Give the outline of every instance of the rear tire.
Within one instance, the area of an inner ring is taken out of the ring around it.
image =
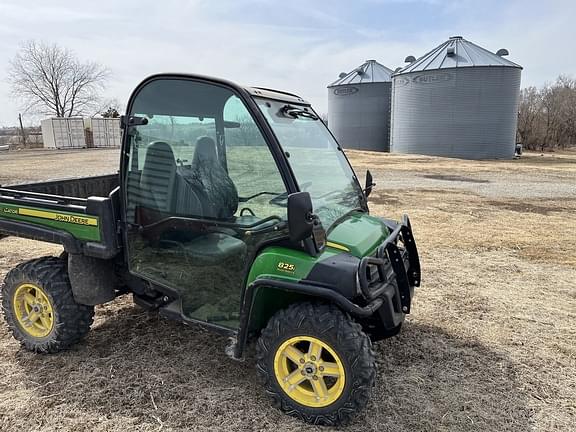
[[[312,424],[335,425],[346,423],[366,406],[376,377],[375,356],[370,340],[359,325],[334,305],[298,303],[276,313],[263,331],[257,345],[257,370],[268,394],[272,397],[274,405],[286,413]]]
[[[66,349],[83,338],[88,332],[93,321],[94,307],[75,303],[67,271],[66,261],[56,257],[44,257],[20,264],[8,273],[2,286],[2,303],[5,319],[14,337],[28,350],[39,353],[53,353]]]

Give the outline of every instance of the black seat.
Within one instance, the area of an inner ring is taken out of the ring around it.
[[[140,181],[140,187],[141,191],[140,202],[143,206],[166,212],[171,210],[171,191],[173,190],[176,176],[176,165],[173,152],[170,146],[166,142],[157,141],[152,143],[148,146],[145,158]]]
[[[225,169],[219,161],[215,142],[211,137],[204,136],[199,138],[197,142],[190,172],[185,177],[186,181],[193,184],[199,184],[205,192],[199,196],[205,210],[207,211],[206,216],[222,219],[228,219],[232,217],[237,210],[239,201],[237,189]]]
[[[140,181],[140,191],[139,204],[145,207],[172,214],[202,216],[204,212],[201,201],[193,186],[182,180],[177,171],[177,167],[172,148],[165,142],[157,141],[149,144],[146,154]]]

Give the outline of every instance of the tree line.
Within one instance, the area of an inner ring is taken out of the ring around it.
[[[539,88],[533,86],[522,89],[520,95],[518,126],[518,140],[525,149],[543,151],[548,151],[576,146],[576,80],[568,76],[560,75],[555,82],[547,84]]]

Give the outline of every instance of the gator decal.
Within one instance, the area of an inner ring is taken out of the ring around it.
[[[99,221],[98,217],[75,213],[44,210],[35,208],[19,206],[8,204],[0,204],[0,218],[20,221],[43,226],[70,233],[76,238],[80,240],[91,241],[100,241],[100,236]]]
[[[30,216],[47,219],[63,222],[72,223],[81,225],[98,226],[98,219],[91,217],[86,217],[70,214],[65,214],[32,209],[26,208],[18,208],[18,214],[26,216]]]

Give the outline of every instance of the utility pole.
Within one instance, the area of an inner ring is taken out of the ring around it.
[[[22,118],[21,114],[19,112],[18,119],[19,117],[19,121],[21,136],[21,142],[24,147],[26,146],[26,137],[25,132],[23,127]]]

